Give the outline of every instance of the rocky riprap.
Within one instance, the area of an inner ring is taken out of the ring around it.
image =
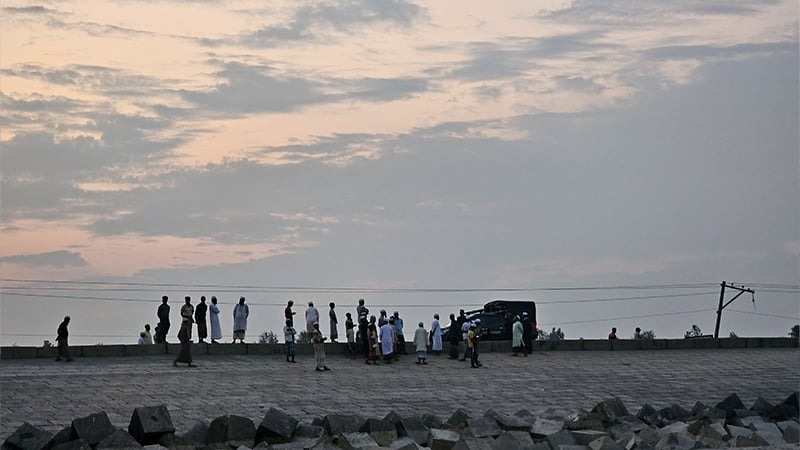
[[[134,409],[127,431],[113,426],[104,411],[77,419],[54,435],[27,423],[22,424],[3,444],[2,450],[81,450],[128,449],[169,450],[362,449],[384,449],[407,450],[429,448],[433,450],[475,450],[492,449],[515,450],[646,450],[745,447],[799,449],[798,392],[775,406],[760,397],[747,409],[735,393],[711,407],[698,402],[688,411],[677,404],[658,410],[646,404],[635,415],[631,415],[621,400],[613,398],[600,402],[590,411],[581,410],[565,417],[550,410],[538,415],[522,410],[510,415],[490,409],[481,416],[473,410],[458,409],[446,421],[430,414],[408,417],[391,412],[383,418],[367,418],[357,415],[332,414],[304,424],[280,409],[270,408],[258,424],[249,418],[235,415],[220,416],[209,423],[199,421],[185,433],[177,434],[166,406],[143,407]]]

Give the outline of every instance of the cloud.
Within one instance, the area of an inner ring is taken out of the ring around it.
[[[742,16],[755,15],[761,12],[764,7],[775,3],[775,1],[744,0],[738,1],[717,1],[709,2],[690,0],[681,0],[666,2],[639,2],[635,0],[628,0],[609,2],[594,0],[574,0],[564,7],[550,10],[538,14],[538,18],[557,22],[574,24],[611,25],[623,25],[670,24],[694,18],[700,19],[705,16],[714,15],[727,15]]]
[[[79,267],[88,265],[87,261],[83,259],[79,253],[61,250],[57,251],[35,254],[25,254],[0,257],[0,263],[20,264],[30,266]]]
[[[778,52],[787,52],[798,53],[798,42],[794,40],[790,41],[761,43],[750,43],[727,46],[701,45],[682,45],[651,48],[644,52],[646,58],[657,60],[670,60],[693,59],[708,60],[714,58],[730,58],[744,56],[750,56],[763,55]]]
[[[55,11],[40,5],[32,5],[34,6],[18,7],[3,7],[2,10],[4,13],[11,14],[40,14],[51,13]]]

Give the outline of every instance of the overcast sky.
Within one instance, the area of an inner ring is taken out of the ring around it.
[[[520,292],[324,293],[211,288],[201,293],[222,298],[225,335],[230,335],[230,305],[242,294],[254,305],[249,334],[281,327],[280,305],[292,297],[301,308],[308,299],[339,302],[341,318],[363,296],[369,304],[399,310],[412,325],[492,298],[533,298],[539,302],[538,321],[545,328],[561,326],[568,337],[604,338],[613,325],[627,338],[635,326],[654,330],[657,337],[678,337],[694,324],[711,333],[722,280],[755,284],[756,302],[740,297],[723,316],[722,335],[783,336],[800,320],[800,209],[798,81],[798,6],[796,1],[619,1],[527,2],[356,0],[341,2],[289,2],[176,0],[103,2],[94,0],[25,2],[8,0],[0,12],[0,171],[2,343],[38,344],[53,333],[63,314],[71,314],[77,342],[134,342],[144,322],[155,323],[155,307],[163,291],[177,308],[183,295],[200,296],[189,287],[128,291],[13,290],[30,286],[12,279],[309,287],[526,289],[693,284],[690,288]],[[656,296],[660,298],[580,303],[547,302]],[[107,299],[36,297],[40,294]]]

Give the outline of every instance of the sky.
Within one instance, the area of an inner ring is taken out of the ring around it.
[[[306,301],[337,302],[340,319],[363,297],[372,310],[399,310],[409,328],[464,307],[469,310],[495,298],[536,300],[540,328],[562,327],[567,338],[604,338],[613,325],[627,338],[637,325],[659,337],[679,337],[694,324],[712,333],[721,281],[743,283],[757,291],[730,304],[723,316],[720,335],[783,336],[800,320],[800,181],[798,4],[794,1],[505,1],[501,2],[376,0],[263,2],[222,0],[4,1],[0,14],[0,344],[37,345],[52,337],[63,315],[71,314],[72,343],[134,343],[145,322],[155,325],[160,295],[170,295],[174,318],[184,295],[220,297],[225,337],[231,333],[231,307],[241,295],[252,305],[248,341],[261,331],[282,329],[282,304],[293,298],[301,315]]]

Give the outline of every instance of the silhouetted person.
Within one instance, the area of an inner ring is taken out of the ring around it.
[[[191,333],[192,321],[187,317],[182,317],[181,327],[178,334],[178,338],[180,342],[180,350],[173,364],[176,368],[179,362],[188,364],[188,367],[197,367],[192,364],[191,347]]]
[[[369,310],[365,306],[365,299],[359,299],[357,308],[358,329],[363,347],[363,351],[365,358],[369,358],[371,346],[370,345],[368,335],[368,319]]]
[[[285,320],[287,320],[291,322],[288,326],[293,328],[293,316],[297,313],[292,310],[292,308],[294,304],[293,300],[289,300],[286,307],[284,311],[285,315]]]
[[[615,340],[617,339],[617,335],[616,334],[617,330],[616,327],[612,327],[611,331],[608,336],[608,339],[611,340]]]
[[[239,302],[234,308],[233,313],[234,322],[233,329],[234,327],[233,342],[234,344],[237,339],[243,344],[247,327],[247,319],[249,315],[249,306],[245,304],[245,297],[240,297]]]
[[[158,325],[157,323],[155,341],[157,343],[167,343],[166,339],[170,326],[170,307],[168,304],[168,296],[162,296],[162,302],[157,311],[157,315],[159,319]]]
[[[201,296],[200,302],[197,306],[195,310],[195,321],[197,325],[198,339],[198,343],[204,343],[204,339],[208,337],[208,332],[206,319],[206,315],[208,307],[206,303],[206,296]]]
[[[67,362],[73,361],[69,354],[68,337],[69,333],[68,331],[68,327],[70,320],[70,316],[65,316],[64,319],[59,326],[57,330],[57,335],[56,340],[58,344],[58,355],[55,361],[61,361],[63,356]]]
[[[634,339],[642,339],[641,330],[640,326],[635,328]]]
[[[531,323],[527,312],[523,312],[522,318],[521,322],[523,327],[523,337],[524,353],[524,357],[531,353],[532,349],[533,333],[533,327]]]
[[[330,333],[329,337],[330,337],[332,343],[337,343],[338,337],[338,319],[335,310],[335,303],[330,301],[329,306],[330,308],[329,313],[330,329]]]
[[[192,328],[191,326],[194,321],[193,319],[194,313],[194,307],[191,303],[191,297],[187,296],[185,298],[185,304],[182,306],[180,311],[182,319],[188,319],[190,323],[189,332],[189,340],[192,336]]]
[[[218,340],[222,338],[222,334],[219,316],[220,310],[217,304],[219,302],[215,296],[211,296],[211,305],[209,308],[210,313],[209,318],[211,326],[211,343],[217,343],[217,339]]]
[[[153,337],[151,333],[151,329],[150,324],[145,324],[144,329],[145,327],[145,332],[141,332],[145,335],[143,336],[144,340],[144,344],[149,345],[153,344]]]

